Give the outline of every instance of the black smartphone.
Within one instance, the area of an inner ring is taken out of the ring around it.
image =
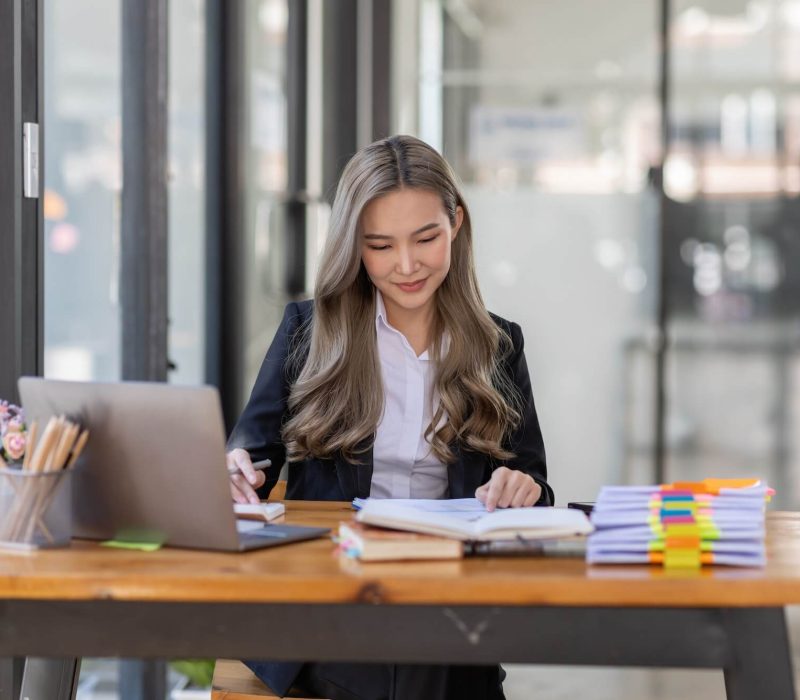
[[[577,509],[583,511],[587,515],[591,514],[593,510],[594,506],[594,502],[568,502],[568,508],[572,508]]]

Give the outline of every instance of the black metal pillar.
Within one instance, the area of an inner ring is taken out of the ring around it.
[[[205,290],[205,381],[222,389],[222,361],[221,348],[222,326],[222,276],[221,272],[222,238],[225,227],[225,216],[223,189],[225,168],[224,135],[226,129],[225,118],[227,113],[223,105],[224,69],[223,71],[225,6],[224,0],[206,0],[205,9],[206,40],[205,45],[205,217],[206,225]]]
[[[214,298],[208,297],[212,323],[208,331],[208,347],[217,347],[215,366],[209,368],[209,379],[219,386],[227,431],[232,428],[242,404],[241,378],[245,359],[245,343],[244,282],[242,272],[245,198],[246,159],[241,142],[245,120],[244,27],[245,3],[222,0],[210,0],[208,7],[207,44],[218,41],[218,50],[208,58],[216,61],[216,65],[209,64],[207,103],[216,100],[218,104],[210,106],[207,143],[214,143],[217,167],[209,160],[207,166],[207,192],[218,189],[218,206],[213,219],[208,220],[208,254],[207,274],[217,279]],[[217,81],[212,83],[212,71],[216,72]]]
[[[392,44],[391,21],[391,0],[372,0],[372,15],[371,30],[372,34],[371,69],[371,128],[373,140],[387,137],[391,135],[391,56]]]
[[[167,166],[167,0],[124,0],[122,7],[122,128],[123,180],[121,228],[122,375],[124,379],[165,381],[167,374]]]
[[[659,29],[660,67],[659,76],[659,95],[661,114],[661,160],[654,183],[658,190],[660,200],[658,242],[659,272],[656,320],[657,324],[657,334],[655,352],[655,378],[654,437],[653,461],[655,483],[664,483],[667,478],[665,466],[666,460],[666,449],[665,438],[667,414],[666,381],[666,363],[668,348],[669,287],[667,278],[668,264],[668,223],[669,201],[665,190],[664,175],[664,166],[669,152],[670,142],[670,46],[669,33],[671,4],[670,0],[660,0]]]
[[[0,660],[0,700],[17,700],[20,696],[21,683],[25,665],[25,657],[2,657]]]
[[[287,133],[288,191],[286,217],[286,291],[291,296],[302,295],[305,290],[306,227],[307,205],[306,161],[307,99],[307,57],[308,9],[306,0],[293,0],[289,5],[289,19],[287,33]]]
[[[323,83],[322,190],[327,199],[332,202],[339,176],[345,164],[357,149],[357,20],[357,0],[338,0],[334,3],[323,3]]]
[[[164,700],[167,696],[166,680],[167,670],[166,662],[162,660],[135,659],[120,660],[119,669],[119,686],[120,700]]]
[[[0,233],[0,296],[3,300],[2,329],[0,336],[0,397],[14,401],[18,398],[16,384],[17,378],[24,374],[41,374],[43,367],[42,262],[42,151],[43,133],[41,122],[43,112],[42,81],[41,0],[6,0],[0,4],[0,219],[3,223]],[[24,127],[25,123],[38,126],[39,150],[29,164],[39,192],[34,196],[26,196],[23,185],[23,165]]]
[[[121,215],[121,268],[120,291],[122,310],[122,378],[132,380],[167,381],[168,293],[167,143],[168,9],[167,0],[124,0],[122,6],[122,128],[123,184]],[[162,661],[126,661],[120,661],[120,696],[122,700],[151,700],[166,697],[166,664]]]

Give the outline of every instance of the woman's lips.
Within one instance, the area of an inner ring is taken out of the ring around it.
[[[402,290],[406,292],[415,292],[420,290],[424,285],[428,278],[426,278],[413,283],[396,283],[398,287]]]

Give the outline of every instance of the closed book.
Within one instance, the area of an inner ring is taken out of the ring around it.
[[[372,561],[457,559],[463,556],[463,547],[461,541],[432,536],[369,526],[355,521],[339,523],[339,548],[343,554],[367,562]]]
[[[285,514],[285,508],[284,504],[276,502],[261,502],[257,504],[246,504],[234,503],[234,511],[238,519],[265,521],[271,521]]]

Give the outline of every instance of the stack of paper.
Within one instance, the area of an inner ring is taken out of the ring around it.
[[[765,566],[765,504],[775,491],[757,480],[707,480],[701,482],[678,482],[673,484],[648,486],[612,486],[602,488],[591,517],[595,530],[588,540],[587,559],[588,563],[659,563],[668,568],[697,568],[704,564],[719,564],[735,566]]]

